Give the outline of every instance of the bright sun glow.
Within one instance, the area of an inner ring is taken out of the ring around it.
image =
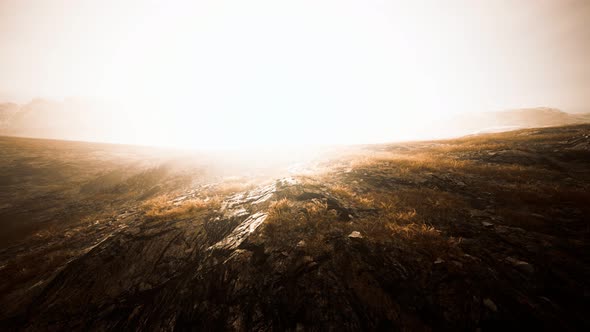
[[[111,134],[97,134],[97,140],[199,148],[310,144],[315,143],[365,143],[430,137],[432,124],[441,116],[457,113],[541,105],[566,106],[579,99],[579,91],[567,88],[581,85],[569,76],[580,70],[570,56],[571,46],[554,44],[559,35],[553,36],[544,30],[557,4],[540,6],[534,11],[522,4],[509,7],[502,1],[269,1],[56,1],[47,2],[7,1],[3,3],[0,27],[3,44],[12,45],[3,52],[0,70],[6,80],[0,87],[26,87],[28,95],[55,98],[82,96],[108,101],[98,122]],[[569,68],[554,65],[558,58],[574,65]],[[15,46],[10,34],[17,35],[21,43]]]
[[[265,1],[261,2],[236,2],[231,5],[211,3],[200,5],[186,3],[177,7],[161,6],[150,7],[143,15],[160,24],[129,30],[128,42],[117,50],[117,56],[101,72],[103,94],[132,101],[125,109],[138,111],[126,114],[143,124],[123,141],[149,137],[150,143],[187,146],[204,144],[209,147],[277,145],[294,145],[316,143],[350,143],[408,137],[420,122],[417,111],[434,107],[428,103],[444,103],[446,92],[439,87],[421,84],[430,64],[418,63],[420,56],[432,52],[426,45],[411,45],[423,31],[415,28],[406,35],[395,32],[396,28],[412,24],[403,20],[412,13],[398,13],[389,18],[379,9],[359,3],[296,3]],[[438,61],[463,61],[446,56]],[[433,99],[422,99],[420,94],[426,94]],[[195,19],[194,13],[208,13]]]

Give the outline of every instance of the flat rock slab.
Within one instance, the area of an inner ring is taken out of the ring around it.
[[[238,248],[243,241],[252,233],[266,220],[267,214],[258,212],[252,215],[245,220],[239,225],[225,238],[214,245],[209,248],[211,249],[234,250]]]

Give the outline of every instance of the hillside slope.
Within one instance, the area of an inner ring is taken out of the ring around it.
[[[477,133],[489,133],[520,129],[541,127],[560,126],[590,123],[590,113],[568,113],[555,108],[541,107],[536,108],[526,108],[492,112],[488,112],[460,114],[443,121],[444,125],[442,127],[439,121],[433,131],[442,137],[452,137],[460,135],[465,135]]]
[[[33,331],[38,330],[374,330],[426,331],[435,330],[586,330],[590,328],[590,240],[590,124],[475,136],[453,140],[365,146],[344,150],[335,158],[325,158],[307,166],[306,172],[275,177],[217,179],[202,176],[201,181],[172,182],[183,174],[171,169],[166,175],[168,185],[146,195],[126,196],[125,205],[112,204],[110,213],[70,221],[64,228],[23,237],[0,250],[0,328]],[[78,186],[95,182],[85,178]],[[118,194],[112,188],[101,192]]]

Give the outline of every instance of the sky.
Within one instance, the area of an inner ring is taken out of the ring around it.
[[[523,107],[548,106],[574,112],[590,110],[590,0],[386,1],[371,0],[244,1],[0,0],[0,99],[21,102],[38,97],[56,99],[79,97],[110,101],[114,106],[104,115],[130,125],[128,136],[117,138],[124,142],[170,145],[240,145],[376,142],[416,137],[426,122],[457,113],[489,111]]]

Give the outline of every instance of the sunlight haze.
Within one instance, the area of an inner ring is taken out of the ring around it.
[[[554,107],[573,112],[587,111],[590,93],[590,66],[586,58],[590,50],[590,3],[586,1],[160,1],[27,1],[3,0],[0,5],[0,98],[23,103],[38,97],[58,100],[74,97],[98,100],[105,105],[95,116],[97,125],[112,129],[113,134],[98,133],[92,140],[198,148],[344,143],[366,143],[423,138],[433,134],[426,129],[439,118],[454,114],[542,106]]]

